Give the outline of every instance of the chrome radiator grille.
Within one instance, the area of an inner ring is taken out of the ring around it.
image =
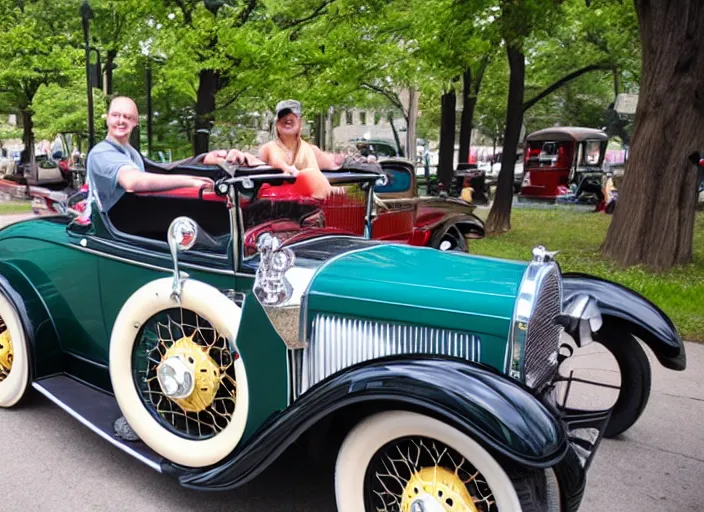
[[[561,281],[557,267],[553,266],[549,273],[543,278],[533,312],[527,327],[524,364],[526,384],[532,387],[539,387],[552,377],[557,367],[557,354],[561,327],[555,324],[554,319],[561,311],[562,296]]]
[[[468,333],[448,330],[338,317],[318,314],[315,318],[312,325],[310,342],[307,348],[296,351],[291,357],[294,399],[320,381],[341,370],[358,363],[390,355],[411,354],[435,354],[452,356],[472,361],[481,361],[481,345],[478,337]]]

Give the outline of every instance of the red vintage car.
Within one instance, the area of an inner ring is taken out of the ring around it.
[[[322,201],[307,197],[295,183],[284,183],[274,186],[266,184],[256,189],[254,196],[242,199],[241,210],[245,231],[244,252],[256,252],[255,241],[262,230],[276,233],[278,237],[284,240],[309,236],[322,230],[334,234],[364,235],[369,216],[372,238],[446,250],[467,251],[467,239],[475,239],[484,237],[484,224],[473,212],[475,206],[461,199],[448,197],[418,197],[415,170],[411,162],[401,159],[389,159],[381,162],[386,183],[375,187],[374,201],[367,203],[366,180],[357,180],[340,171],[325,171],[326,175],[335,186],[332,194]],[[211,192],[199,195],[196,189],[178,189],[165,192],[127,194],[114,206],[109,215],[118,231],[123,224],[133,224],[131,212],[145,210],[133,203],[158,202],[160,197],[177,197],[185,199],[201,199],[199,210],[209,208],[208,203],[224,202],[228,199]],[[66,213],[65,197],[39,189],[32,191],[34,212],[42,214]],[[146,169],[151,172],[178,172],[178,169],[167,171],[157,164],[146,160]],[[159,219],[139,219],[141,233],[149,231],[149,225]],[[206,175],[219,172],[215,168],[199,166],[198,171]],[[74,212],[81,211],[74,197],[70,207]],[[193,209],[194,203],[184,200],[184,208]],[[125,225],[125,231],[130,232],[131,228]]]
[[[608,137],[603,131],[589,128],[571,127],[553,127],[532,133],[526,137],[524,149],[524,176],[519,198],[553,201],[572,196],[576,198],[585,193],[601,190],[604,172],[603,165]]]

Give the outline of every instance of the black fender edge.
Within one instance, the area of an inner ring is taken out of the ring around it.
[[[525,468],[545,468],[557,465],[569,449],[563,423],[523,386],[490,368],[461,360],[439,356],[396,356],[361,363],[342,371],[315,385],[287,408],[273,417],[227,458],[216,466],[204,469],[190,469],[172,465],[167,471],[178,475],[180,483],[185,487],[207,490],[223,490],[235,488],[248,482],[260,473],[300,436],[324,418],[348,406],[369,402],[383,403],[386,410],[409,409],[441,419],[481,443],[489,450]]]
[[[668,316],[653,303],[633,290],[616,283],[590,275],[578,273],[564,273],[563,278],[563,294],[565,303],[574,295],[580,293],[587,294],[596,300],[606,323],[615,324],[640,339],[651,348],[660,363],[666,368],[680,371],[686,369],[686,355],[684,345],[674,325]]]

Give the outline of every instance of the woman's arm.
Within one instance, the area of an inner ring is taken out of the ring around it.
[[[341,154],[335,154],[323,151],[318,147],[314,145],[311,145],[315,154],[318,165],[320,169],[335,170],[340,168],[344,160],[344,156]]]

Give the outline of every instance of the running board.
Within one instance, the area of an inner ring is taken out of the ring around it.
[[[162,472],[161,463],[163,458],[140,441],[132,442],[126,442],[114,436],[113,424],[122,414],[114,397],[64,375],[45,378],[33,383],[33,387],[84,425],[110,443],[158,472]]]

